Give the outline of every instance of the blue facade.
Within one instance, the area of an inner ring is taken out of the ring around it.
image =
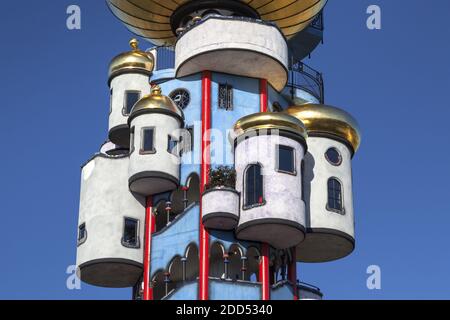
[[[212,73],[211,102],[211,166],[225,165],[234,166],[233,147],[229,140],[229,134],[235,123],[241,118],[247,115],[260,112],[260,80],[219,73]],[[153,279],[163,279],[163,275],[171,268],[181,259],[185,259],[188,248],[192,246],[199,247],[199,238],[200,210],[198,202],[190,204],[188,208],[177,216],[169,225],[163,228],[153,235],[151,258],[151,274]],[[188,186],[190,178],[200,175],[201,139],[202,82],[201,73],[178,79],[174,78],[173,69],[155,71],[150,81],[159,84],[164,95],[168,95],[176,89],[183,89],[189,92],[190,102],[187,107],[183,110],[185,118],[185,128],[193,128],[193,152],[183,153],[181,167],[180,182],[181,186]],[[261,284],[257,281],[257,277],[254,269],[251,275],[247,274],[245,279],[220,279],[210,276],[209,287],[209,299],[232,299],[244,300],[261,299]],[[225,253],[238,248],[240,257],[246,259],[259,253],[261,248],[259,243],[237,240],[233,231],[209,230],[210,240],[210,259],[212,259],[212,251],[214,246],[218,246]],[[172,280],[170,286],[166,287],[167,296],[158,298],[174,300],[198,298],[198,281],[190,279],[181,281],[178,279],[175,284]],[[232,109],[219,108],[219,85],[230,85],[233,91]],[[291,104],[285,97],[268,85],[268,99],[269,109],[276,101],[283,108],[287,108]],[[272,299],[292,299],[292,288],[286,285],[272,289]],[[171,195],[161,195],[159,199],[171,200]],[[235,268],[239,269],[236,265],[242,260],[234,259]],[[219,264],[222,258],[221,253],[213,259],[220,259]],[[178,268],[182,268],[182,264],[178,263]],[[250,248],[256,250],[249,253]],[[276,252],[270,254],[275,257]]]

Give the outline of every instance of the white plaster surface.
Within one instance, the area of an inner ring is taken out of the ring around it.
[[[241,208],[239,225],[238,227],[250,221],[257,222],[259,220],[269,218],[280,219],[280,225],[268,225],[261,224],[260,228],[260,232],[255,231],[256,239],[244,239],[250,240],[266,242],[278,248],[285,248],[296,245],[303,240],[303,233],[299,230],[286,230],[283,221],[288,221],[305,227],[305,205],[301,197],[302,191],[301,162],[304,156],[305,151],[302,144],[290,138],[279,136],[275,136],[259,135],[261,136],[252,137],[238,144],[235,151],[235,166],[237,174],[237,180],[236,187],[237,191],[241,193],[241,207],[243,206],[245,202],[244,195],[244,177],[246,168],[251,164],[258,163],[262,164],[263,180],[263,184],[265,205],[245,210]],[[295,151],[295,161],[296,175],[278,172],[276,171],[277,147],[278,144],[293,147]],[[285,233],[283,232],[293,232],[292,237]],[[236,235],[242,238],[242,234]]]
[[[153,171],[170,175],[179,181],[180,173],[180,159],[179,155],[173,154],[168,152],[168,140],[169,134],[178,141],[181,133],[180,129],[181,125],[180,121],[176,118],[169,115],[158,113],[148,113],[137,116],[133,119],[130,127],[134,129],[134,151],[130,154],[129,174],[129,178],[142,172]],[[154,145],[155,153],[147,154],[140,154],[142,142],[142,129],[152,127],[155,129],[154,136]],[[143,192],[149,192],[147,195],[168,191],[167,188],[172,188],[165,183],[166,182],[151,178],[144,184],[148,184],[148,188]]]
[[[210,18],[187,32],[178,40],[175,50],[175,66],[177,77],[184,76],[205,70],[214,71],[243,76],[267,79],[276,90],[281,91],[287,83],[288,49],[286,41],[282,34],[276,27],[256,22],[225,19]]]

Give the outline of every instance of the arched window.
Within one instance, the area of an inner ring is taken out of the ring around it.
[[[330,178],[328,181],[328,200],[327,209],[338,213],[344,213],[343,202],[342,190],[342,186],[340,182],[335,178]]]
[[[264,203],[263,190],[263,178],[261,172],[261,166],[258,164],[253,164],[248,167],[245,173],[245,207],[251,207],[265,204]]]

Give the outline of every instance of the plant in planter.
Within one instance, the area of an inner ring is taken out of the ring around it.
[[[236,173],[233,167],[225,166],[219,166],[214,169],[210,169],[209,174],[209,184],[206,185],[206,190],[202,196],[202,221],[206,228],[225,230],[231,230],[235,228],[239,221],[239,193],[235,190],[236,178]]]
[[[236,172],[234,168],[227,166],[219,166],[214,169],[210,169],[208,173],[209,177],[209,182],[206,186],[206,190],[217,188],[228,188],[235,189],[236,179]]]

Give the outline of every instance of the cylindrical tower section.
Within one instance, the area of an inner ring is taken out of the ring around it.
[[[267,243],[278,249],[288,248],[296,245],[303,241],[305,233],[305,204],[302,199],[302,163],[306,150],[306,130],[302,122],[294,117],[280,113],[257,113],[240,119],[235,126],[235,151],[236,189],[241,195],[241,211],[239,224],[236,230],[236,236],[240,239]]]
[[[154,66],[154,59],[151,53],[144,52],[138,49],[138,42],[135,38],[129,42],[132,50],[121,54],[115,57],[110,64],[109,69],[110,104],[109,123],[109,139],[117,145],[124,147],[129,147],[129,136],[130,132],[127,120],[135,103],[150,92],[149,77],[152,73]]]
[[[134,107],[128,121],[130,128],[130,153],[129,176],[129,190],[145,196],[152,195],[176,189],[179,184],[180,174],[180,157],[179,146],[181,134],[181,130],[184,125],[184,116],[182,111],[178,107],[170,98],[163,96],[159,87],[155,87],[150,94],[139,101]]]
[[[127,182],[128,156],[108,156],[104,154],[99,154],[83,166],[82,170],[78,233],[77,265],[79,269],[79,276],[81,280],[92,285],[106,287],[131,287],[135,285],[142,273],[142,265],[143,253],[142,248],[144,231],[145,203],[144,198],[129,192]]]
[[[351,159],[360,145],[360,132],[356,120],[348,113],[332,106],[310,105],[293,106],[287,109],[286,113],[296,117],[304,123],[308,131],[308,152],[305,158],[304,177],[303,183],[305,201],[307,205],[307,234],[304,242],[297,246],[297,260],[304,262],[325,262],[340,259],[354,251],[355,241]]]

